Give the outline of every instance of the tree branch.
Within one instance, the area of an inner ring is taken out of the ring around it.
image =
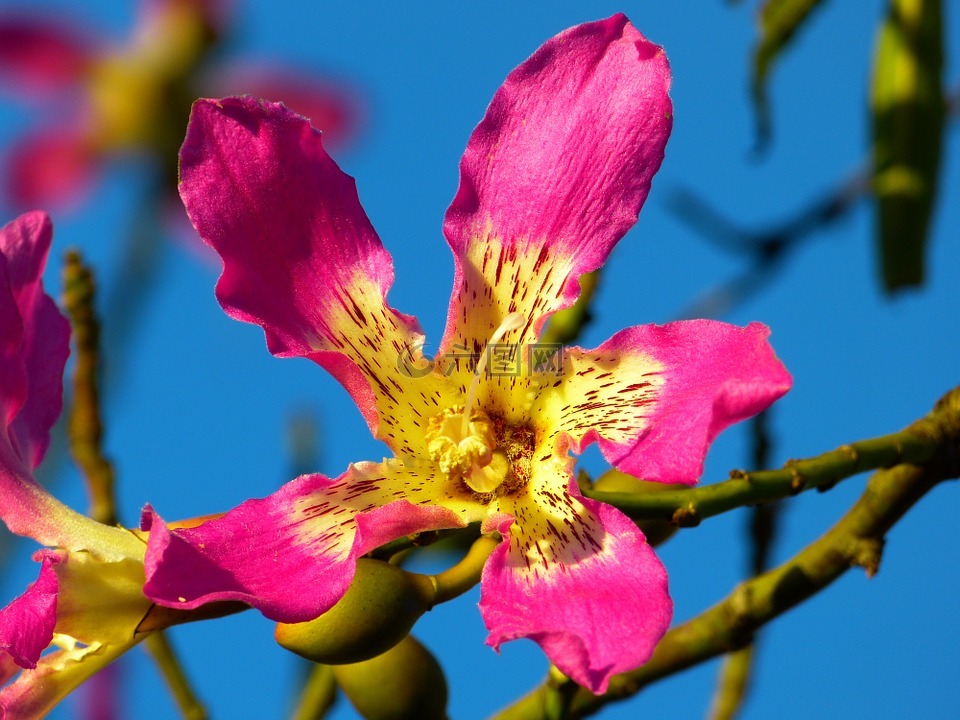
[[[100,326],[94,310],[95,284],[92,273],[84,264],[78,252],[72,251],[67,254],[63,273],[64,283],[64,304],[70,318],[75,351],[73,382],[73,400],[68,417],[68,437],[71,451],[86,481],[91,499],[89,517],[106,525],[117,525],[117,519],[114,494],[114,468],[103,452],[98,374],[100,369]]]
[[[738,507],[774,501],[810,489],[827,490],[839,481],[863,472],[905,464],[926,465],[943,453],[943,439],[936,431],[939,426],[931,418],[938,417],[936,412],[899,432],[842,446],[837,449],[813,458],[788,461],[782,469],[751,472],[734,470],[727,481],[691,488],[682,487],[675,490],[653,493],[618,493],[584,489],[584,496],[616,506],[633,519],[667,519],[682,527],[695,527],[701,520]],[[959,389],[946,396],[952,397]]]

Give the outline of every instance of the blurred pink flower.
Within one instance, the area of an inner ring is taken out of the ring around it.
[[[27,134],[6,154],[5,196],[16,208],[43,207],[74,204],[83,198],[105,160],[132,154],[150,157],[159,165],[172,196],[176,185],[175,155],[182,139],[191,101],[199,95],[245,93],[282,101],[312,118],[334,143],[349,141],[359,123],[358,101],[352,90],[331,80],[314,78],[303,72],[245,59],[236,65],[211,65],[211,52],[226,29],[228,12],[224,2],[209,0],[144,0],[137,25],[126,43],[116,48],[91,32],[66,25],[61,18],[23,15],[0,16],[0,80],[21,96],[40,103],[45,117],[38,129]]]
[[[0,705],[0,717],[10,720],[41,717],[77,685],[138,642],[137,627],[151,606],[142,593],[144,541],[128,530],[100,524],[60,503],[35,481],[32,474],[47,450],[50,428],[60,414],[63,370],[68,354],[70,327],[42,286],[42,276],[53,232],[47,215],[33,211],[0,228],[0,518],[13,533],[33,538],[46,547],[34,555],[41,564],[38,580],[0,611]]]

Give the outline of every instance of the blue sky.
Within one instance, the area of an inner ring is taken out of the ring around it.
[[[753,3],[513,3],[335,3],[238,1],[234,51],[279,60],[356,85],[367,104],[365,127],[355,146],[335,158],[358,182],[361,201],[397,266],[390,304],[418,317],[434,343],[443,329],[453,265],[440,231],[442,215],[457,186],[457,163],[470,132],[505,75],[550,36],[574,24],[623,11],[647,37],[665,47],[673,69],[674,132],[640,221],[613,253],[582,345],[594,347],[623,326],[674,319],[702,292],[743,271],[744,261],[705,242],[668,210],[672,191],[687,187],[739,222],[757,226],[795,212],[859,166],[868,153],[868,63],[882,2],[827,3],[772,74],[775,141],[763,158],[752,156],[753,119],[747,93],[747,63],[754,32]],[[307,361],[274,359],[267,353],[260,330],[228,320],[212,297],[216,270],[176,243],[165,248],[154,289],[138,316],[120,367],[108,368],[108,449],[118,467],[120,513],[131,524],[147,500],[170,519],[216,512],[271,491],[291,476],[287,438],[290,419],[297,412],[315,413],[322,433],[318,471],[339,475],[350,461],[381,459],[387,449],[375,442],[343,389]],[[760,320],[772,327],[774,347],[794,377],[794,390],[773,409],[774,462],[824,452],[842,443],[894,431],[925,413],[959,379],[958,295],[960,162],[955,126],[946,135],[939,206],[932,226],[926,287],[891,300],[881,293],[875,270],[872,206],[866,204],[798,250],[769,287],[724,317],[734,323]],[[880,573],[870,582],[858,570],[763,631],[754,692],[742,717],[749,719],[781,715],[868,718],[905,714],[936,719],[960,713],[960,646],[958,554],[949,537],[960,500],[955,484],[937,488],[891,532]],[[236,617],[173,630],[173,639],[215,718],[284,717],[289,709],[298,664],[272,642],[272,624],[250,611]],[[513,642],[498,656],[485,646],[476,593],[430,612],[414,630],[448,668],[453,719],[483,717],[541,681],[547,663],[532,642]],[[681,533],[658,551],[670,573],[677,621],[685,620],[725,596],[745,572],[744,513],[731,513]],[[81,211],[53,212],[56,250],[81,246],[108,287],[118,273],[123,237],[143,183],[136,167],[116,167]],[[701,717],[712,693],[717,663],[710,663],[650,688],[628,704],[610,707],[598,717]],[[857,477],[824,494],[800,495],[786,508],[775,558],[785,559],[834,523],[864,487]],[[135,650],[125,664],[125,702],[132,717],[172,717],[173,709],[144,653]],[[703,481],[714,482],[748,461],[746,429],[734,428],[717,440]],[[36,116],[4,99],[0,116],[0,147],[35,122]],[[12,598],[35,573],[25,541],[2,585],[3,598]],[[80,13],[119,38],[132,20],[132,10],[90,8]],[[55,488],[60,496],[83,507],[78,479],[64,475]],[[66,0],[18,5],[77,11]],[[960,37],[958,13],[950,14],[950,37]],[[344,702],[331,717],[355,717]],[[959,74],[948,64],[951,88]]]

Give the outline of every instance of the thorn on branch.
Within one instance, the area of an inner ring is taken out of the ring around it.
[[[879,570],[884,544],[883,538],[863,538],[858,542],[851,561],[852,565],[864,568],[868,577],[872,579]]]
[[[860,457],[855,447],[849,444],[844,444],[838,448],[838,450],[846,453],[850,456],[851,460],[858,469],[859,467]]]
[[[671,523],[682,528],[690,528],[698,526],[701,522],[701,518],[695,505],[692,502],[687,505],[676,510],[671,517]]]
[[[792,478],[790,485],[790,489],[791,495],[797,495],[805,489],[807,481],[796,466],[797,460],[791,459],[785,463],[784,468],[789,470]]]

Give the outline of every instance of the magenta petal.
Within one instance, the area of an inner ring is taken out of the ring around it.
[[[25,592],[0,611],[0,650],[6,651],[21,668],[35,668],[42,652],[51,643],[56,620],[58,582],[54,567],[62,558],[53,551],[40,551],[42,563],[38,580],[29,586]]]
[[[42,275],[52,238],[52,227],[45,213],[33,212],[21,216],[0,230],[0,319],[0,407],[4,408],[10,442],[31,469],[39,465],[49,441],[49,430],[59,416],[62,406],[62,374],[69,351],[69,324],[43,290]]]
[[[439,507],[420,507],[403,500],[376,506],[384,499],[378,488],[361,483],[349,486],[343,481],[350,473],[334,481],[321,475],[301,476],[266,498],[247,501],[220,518],[190,529],[169,530],[148,506],[140,526],[150,534],[145,563],[146,574],[145,595],[162,606],[190,609],[218,600],[240,601],[260,610],[268,618],[283,622],[301,622],[317,617],[338,602],[351,582],[358,557],[384,543],[410,533],[463,525],[450,511]]]
[[[613,507],[586,499],[579,500],[605,530],[601,549],[575,562],[532,560],[518,549],[519,541],[510,535],[511,519],[502,520],[499,532],[511,540],[500,544],[488,561],[482,576],[480,610],[489,633],[487,643],[497,650],[503,642],[526,637],[536,642],[563,673],[595,693],[604,693],[612,675],[638,667],[649,659],[657,643],[669,627],[672,611],[665,569],[633,522]]]
[[[360,205],[354,181],[342,171],[326,153],[319,133],[302,117],[279,105],[247,97],[195,102],[181,156],[181,195],[198,234],[219,253],[225,266],[216,293],[224,309],[234,318],[263,326],[270,351],[281,357],[306,356],[323,365],[348,389],[373,429],[377,426],[376,397],[390,396],[392,406],[397,402],[385,383],[386,373],[395,372],[400,351],[420,338],[416,322],[387,308],[384,297],[393,280],[393,264]]]
[[[319,475],[300,477],[266,498],[246,501],[222,517],[193,528],[170,530],[148,505],[144,512],[140,527],[150,533],[145,561],[145,595],[158,604],[190,610],[213,601],[239,601],[260,609],[266,616],[279,621],[296,622],[314,617],[333,605],[345,591],[352,577],[352,565],[347,561],[352,543],[352,517],[343,518],[351,533],[345,538],[342,526],[334,529],[319,548],[308,544],[298,531],[298,525],[304,521],[291,509],[301,497],[321,492],[336,481]]]
[[[655,400],[646,416],[648,423],[644,430],[626,442],[615,443],[600,437],[599,445],[604,456],[619,469],[640,478],[669,483],[694,483],[702,475],[704,458],[711,442],[726,427],[759,413],[787,392],[793,381],[768,342],[769,328],[759,323],[752,323],[744,328],[712,320],[693,320],[662,325],[648,325],[629,328],[618,333],[597,350],[626,354],[637,352],[650,357],[662,365]]]
[[[25,17],[8,17],[0,18],[0,79],[13,80],[20,92],[32,94],[57,90],[80,79],[87,70],[90,57],[87,40],[73,32],[62,22]]]
[[[21,353],[24,330],[23,323],[10,282],[7,258],[0,252],[0,433],[0,443],[5,443],[13,450],[15,442],[11,436],[10,426],[23,406],[27,396],[28,380],[26,368]],[[8,226],[0,232],[0,239],[4,236]],[[20,459],[19,449],[12,452]]]
[[[523,282],[545,262],[557,265],[551,279],[538,278],[530,294],[559,293],[559,305],[551,306],[554,298],[540,297],[538,311],[546,314],[573,301],[578,293],[578,276],[602,265],[614,245],[635,222],[649,191],[652,178],[660,166],[672,124],[669,66],[662,49],[646,40],[621,14],[605,20],[576,26],[551,39],[507,77],[469,141],[460,165],[460,187],[445,216],[444,231],[457,260],[453,302],[468,303],[483,287],[468,288],[472,273],[482,273],[497,294],[501,266],[519,251],[530,256],[531,266],[520,273]],[[488,238],[504,248],[489,262],[478,253]],[[458,308],[452,306],[445,337],[450,337],[460,320]],[[496,280],[489,276],[488,267],[496,270]]]

